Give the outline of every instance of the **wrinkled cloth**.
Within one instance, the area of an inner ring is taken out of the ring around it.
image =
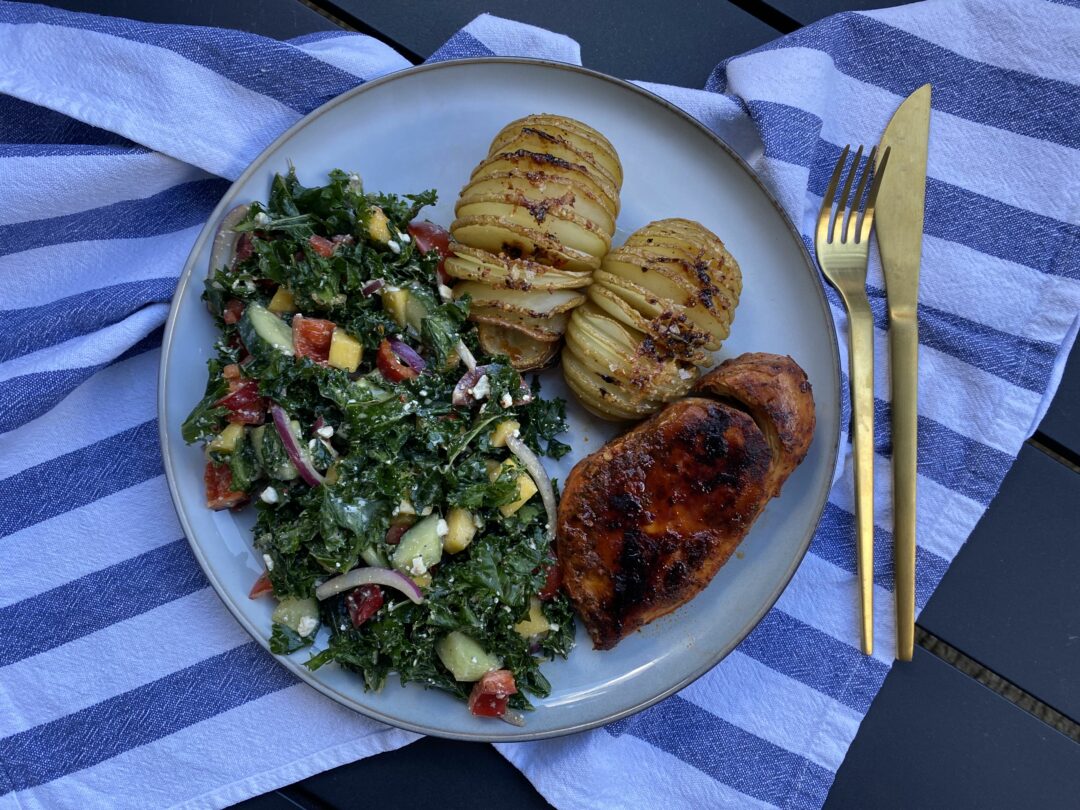
[[[321,103],[367,80],[409,66],[406,59],[372,38],[341,32],[281,42],[237,31],[147,24],[0,1],[0,571],[0,808],[220,807],[417,739],[344,709],[297,680],[244,632],[212,591],[187,546],[170,503],[158,444],[155,399],[162,327],[176,280],[197,234],[231,181],[281,132]],[[925,81],[934,85],[920,300],[920,424],[917,607],[924,606],[1054,395],[1080,314],[1080,9],[1052,2],[954,0],[831,17],[718,66],[703,90],[643,84],[712,127],[748,160],[800,228],[808,247],[824,187],[844,144],[875,143],[901,99]],[[593,731],[543,742],[498,747],[559,808],[819,807],[894,657],[887,363],[883,283],[876,252],[868,276],[876,323],[876,653],[859,654],[850,445],[844,435],[837,479],[810,551],[782,598],[738,649],[699,681],[645,712]],[[558,34],[484,15],[451,38],[431,59],[523,54],[579,64],[578,44]],[[846,359],[846,320],[837,294],[827,290]]]

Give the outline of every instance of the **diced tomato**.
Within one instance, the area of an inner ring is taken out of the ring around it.
[[[328,258],[333,255],[335,246],[333,242],[330,240],[318,235],[312,235],[309,239],[309,244],[315,253],[323,257]]]
[[[382,590],[378,585],[368,584],[356,588],[345,597],[345,602],[353,626],[358,628],[374,615],[384,603],[384,598]]]
[[[557,595],[562,585],[562,578],[561,567],[557,561],[547,569],[547,580],[537,596],[543,601],[549,601]]]
[[[250,258],[254,251],[251,232],[244,232],[239,237],[236,244],[233,266]]]
[[[419,372],[406,365],[394,354],[389,340],[384,339],[379,346],[376,358],[376,366],[382,375],[391,382],[399,382],[406,379],[411,379],[419,376]]]
[[[245,501],[247,497],[246,493],[232,490],[232,474],[229,465],[210,461],[206,466],[204,477],[208,507],[214,510],[220,510],[234,507]]]
[[[435,249],[441,258],[437,270],[439,281],[444,284],[448,284],[452,278],[446,273],[444,266],[445,260],[450,251],[450,235],[446,229],[428,221],[415,221],[408,225],[407,230],[409,234],[415,241],[417,248],[424,253]]]
[[[239,367],[233,363],[223,368],[223,373],[229,384],[229,393],[217,401],[217,405],[226,407],[230,412],[229,421],[243,424],[258,425],[263,423],[268,406],[266,399],[260,396],[257,380],[241,377]]]
[[[268,572],[264,571],[255,582],[249,592],[249,599],[256,599],[264,595],[273,593],[273,587],[270,581]]]
[[[325,365],[328,359],[332,335],[336,325],[333,321],[310,318],[297,314],[292,321],[292,333],[294,348],[296,355],[309,357],[317,362]]]
[[[498,717],[505,714],[509,696],[515,694],[517,690],[513,675],[509,670],[495,670],[484,674],[475,684],[468,700],[468,706],[471,713],[478,716]]]
[[[237,323],[240,319],[246,305],[238,299],[230,299],[227,303],[222,316],[225,323],[230,325]]]

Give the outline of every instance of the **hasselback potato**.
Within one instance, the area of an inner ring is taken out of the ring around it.
[[[454,287],[454,296],[471,295],[471,318],[479,324],[479,338],[486,352],[506,354],[520,371],[550,364],[569,323],[571,311],[586,301],[584,291],[610,248],[619,208],[622,167],[613,146],[600,133],[580,121],[542,113],[513,121],[495,135],[487,157],[476,167],[457,201],[451,232],[456,242],[444,266],[448,274],[461,282]]]

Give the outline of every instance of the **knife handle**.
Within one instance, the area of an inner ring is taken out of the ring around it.
[[[873,651],[873,554],[874,532],[873,516],[874,414],[874,395],[873,391],[874,371],[873,320],[865,292],[861,291],[861,301],[848,301],[850,334],[849,357],[853,431],[854,483],[856,527],[856,556],[861,608],[861,646],[864,654],[871,655]]]
[[[897,617],[897,658],[902,661],[911,661],[914,647],[916,516],[918,360],[918,329],[916,313],[890,314],[890,339],[892,374],[892,425],[895,585]]]

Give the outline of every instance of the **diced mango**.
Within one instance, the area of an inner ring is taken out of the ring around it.
[[[550,624],[543,612],[539,598],[535,597],[531,597],[529,614],[527,619],[521,621],[514,625],[514,630],[522,637],[528,638],[550,631]]]
[[[337,483],[339,476],[339,470],[340,466],[338,460],[334,460],[329,467],[324,477],[324,484],[330,486],[331,486]]]
[[[244,428],[243,424],[235,423],[230,423],[222,432],[209,443],[208,448],[211,452],[230,454],[235,451],[238,444],[244,435]]]
[[[452,507],[447,514],[448,533],[443,540],[443,547],[446,552],[453,554],[464,550],[472,541],[477,530],[473,515],[468,510],[458,507]]]
[[[362,358],[363,348],[358,340],[339,328],[335,328],[332,335],[328,358],[328,364],[333,367],[351,372],[356,372]]]
[[[538,490],[536,484],[527,473],[523,472],[517,477],[518,491],[518,499],[512,502],[499,507],[499,511],[504,517],[508,517],[518,511]],[[488,470],[489,480],[494,481],[501,473],[504,468],[515,469],[519,467],[513,459],[508,459],[501,464],[488,460],[486,464]]]
[[[384,288],[381,294],[384,309],[400,327],[406,327],[406,310],[409,296],[406,290],[398,288]]]
[[[373,240],[383,244],[388,243],[392,238],[389,226],[389,220],[380,207],[373,207],[370,213],[367,228],[369,237]]]
[[[271,312],[279,314],[286,314],[295,312],[296,308],[293,293],[283,286],[279,286],[268,304],[267,309]]]
[[[497,426],[490,436],[490,444],[495,447],[504,447],[508,436],[513,435],[520,430],[520,423],[515,420],[506,420],[497,425]]]
[[[410,577],[417,586],[423,589],[429,588],[432,584],[433,578],[429,572],[421,575],[415,575]]]

